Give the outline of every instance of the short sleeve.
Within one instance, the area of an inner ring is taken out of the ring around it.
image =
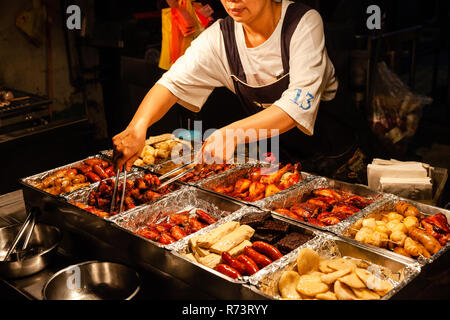
[[[314,134],[314,127],[320,102],[323,98],[324,90],[328,90],[327,97],[328,101],[330,98],[329,90],[334,91],[333,98],[338,85],[337,81],[334,75],[334,68],[326,53],[324,30],[322,18],[318,12],[314,10],[309,10],[302,19],[292,37],[290,48],[290,83],[288,88],[274,104],[282,109],[292,118],[297,122],[297,126],[301,131],[310,136]]]
[[[219,21],[217,21],[197,37],[191,44],[183,56],[179,58],[165,74],[161,78],[157,83],[164,86],[174,95],[181,100],[180,103],[192,111],[199,112],[213,90],[217,87],[227,86],[228,66],[222,56],[223,39],[220,27]]]

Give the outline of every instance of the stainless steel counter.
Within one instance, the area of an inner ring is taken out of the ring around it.
[[[68,234],[63,240],[58,250],[58,256],[55,262],[46,269],[37,274],[23,279],[10,280],[0,278],[0,300],[19,299],[42,300],[42,288],[50,277],[58,271],[70,265],[85,261],[101,259],[101,252],[93,252],[82,256],[80,248],[74,245],[78,239],[73,239]],[[176,278],[157,269],[151,270],[147,268],[143,270],[137,270],[141,275],[143,280],[141,292],[134,298],[140,300],[152,300],[156,299],[175,300],[207,300],[216,298],[202,291],[201,287],[195,288]],[[447,254],[431,265],[426,266],[418,277],[397,295],[392,300],[409,300],[446,299],[450,298],[450,255]],[[17,191],[0,197],[0,227],[19,223],[25,219],[26,215],[22,191]],[[208,282],[202,285],[208,286]]]
[[[0,300],[9,299],[17,299],[42,300],[42,290],[46,282],[58,271],[67,267],[84,261],[97,260],[98,257],[77,255],[73,255],[64,248],[70,245],[71,239],[65,236],[58,250],[58,254],[55,262],[44,270],[32,276],[20,279],[4,279],[0,277]],[[135,298],[141,300],[164,299],[198,299],[207,300],[214,299],[197,288],[194,289],[185,283],[156,269],[152,271],[146,270],[137,270],[142,277],[143,281],[141,290]],[[17,224],[25,220],[26,216],[25,206],[22,191],[20,190],[1,196],[0,197],[0,228],[13,224]]]

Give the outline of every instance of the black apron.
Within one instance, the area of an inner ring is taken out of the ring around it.
[[[273,139],[279,139],[279,162],[292,162],[301,161],[303,166],[304,170],[330,176],[335,171],[352,155],[356,148],[355,134],[338,119],[326,111],[330,108],[339,108],[334,102],[335,100],[328,102],[321,102],[317,117],[313,136],[309,136],[295,128]],[[236,41],[234,21],[230,16],[221,21],[221,30],[223,35],[228,62],[232,73],[231,76],[234,83],[235,92],[245,112],[250,116],[263,110],[262,104],[272,104],[280,98],[284,91],[288,89],[290,80],[289,71],[290,41],[302,17],[312,8],[300,3],[293,3],[287,8],[281,32],[281,56],[284,72],[283,76],[270,85],[259,87],[248,86],[246,77],[239,54]],[[267,143],[270,149],[271,141]]]

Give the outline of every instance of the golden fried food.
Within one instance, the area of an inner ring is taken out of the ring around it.
[[[435,239],[435,238],[424,231],[419,229],[415,227],[411,227],[408,231],[408,235],[414,240],[419,242],[424,246],[427,251],[433,254],[435,254],[440,251],[442,247],[439,242],[439,241]]]
[[[407,236],[404,232],[400,231],[396,231],[392,233],[390,237],[390,241],[394,244],[398,246],[403,247]]]
[[[411,255],[409,254],[408,253],[403,247],[395,247],[393,250],[393,252],[406,257],[411,258]]]
[[[409,229],[413,227],[417,227],[416,228],[420,227],[420,223],[417,217],[413,216],[408,216],[410,217],[406,217],[403,222],[405,225],[407,229]]]
[[[371,265],[367,262],[359,259],[354,259],[334,258],[330,259],[318,258],[315,251],[310,249],[302,249],[297,263],[301,262],[300,269],[297,264],[297,271],[285,271],[282,275],[277,284],[282,299],[299,300],[309,300],[313,299],[318,300],[378,300],[392,289],[392,285],[388,281],[380,279],[366,269]],[[334,271],[325,273],[318,271],[318,268],[327,271]]]
[[[335,270],[328,267],[328,263],[332,260],[327,259],[323,259],[319,261],[319,270],[324,273],[330,273],[335,272]]]
[[[380,300],[380,295],[372,291],[365,288],[360,289],[352,288],[351,289],[357,298],[361,300]]]
[[[334,292],[328,291],[329,292],[322,293],[315,296],[316,299],[321,300],[325,300],[329,301],[338,300]]]
[[[297,258],[297,268],[298,272],[300,275],[304,275],[312,271],[318,270],[319,268],[319,264],[320,258],[318,254],[314,250],[307,248],[301,250]]]
[[[372,276],[372,274],[365,269],[359,268],[358,267],[355,271],[356,275],[366,284],[366,287],[370,276]]]
[[[336,271],[335,272],[324,275],[321,277],[321,281],[327,284],[331,284],[333,283],[340,278],[348,274],[353,271],[352,270],[351,268],[346,268],[348,269],[344,269]]]
[[[340,282],[341,281],[336,281],[334,284],[334,292],[338,300],[356,300],[358,299],[351,289],[346,285]]]
[[[418,217],[420,214],[419,210],[413,206],[407,203],[403,202],[400,202],[395,205],[395,210],[399,213],[407,217],[410,216]]]
[[[404,247],[405,251],[410,255],[413,257],[416,257],[425,256],[428,254],[422,249],[424,249],[420,244],[409,237],[408,236],[405,240]]]
[[[396,212],[391,212],[389,213],[388,213],[387,217],[389,221],[397,221],[402,222],[404,218],[404,216],[400,214],[399,214]]]
[[[366,286],[353,271],[351,274],[339,278],[339,281],[347,285],[352,288],[358,289],[362,289],[366,288]]]
[[[327,292],[329,289],[328,285],[322,282],[321,281],[319,276],[315,275],[302,275],[298,281],[297,287],[297,291],[304,295],[311,297],[315,297],[318,294]]]
[[[300,275],[297,272],[293,271],[285,271],[280,278],[279,282],[278,283],[278,287],[282,298],[285,299],[290,299],[301,300],[301,296],[300,295],[297,291],[297,285],[300,279]]]
[[[335,270],[343,270],[350,269],[353,271],[355,268],[356,270],[356,264],[351,260],[349,259],[340,258],[332,260],[328,263],[328,267],[329,267]]]

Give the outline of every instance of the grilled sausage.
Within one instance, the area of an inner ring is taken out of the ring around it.
[[[244,254],[246,255],[254,261],[260,269],[261,269],[271,264],[272,262],[269,258],[264,255],[261,254],[249,246],[244,249]]]

